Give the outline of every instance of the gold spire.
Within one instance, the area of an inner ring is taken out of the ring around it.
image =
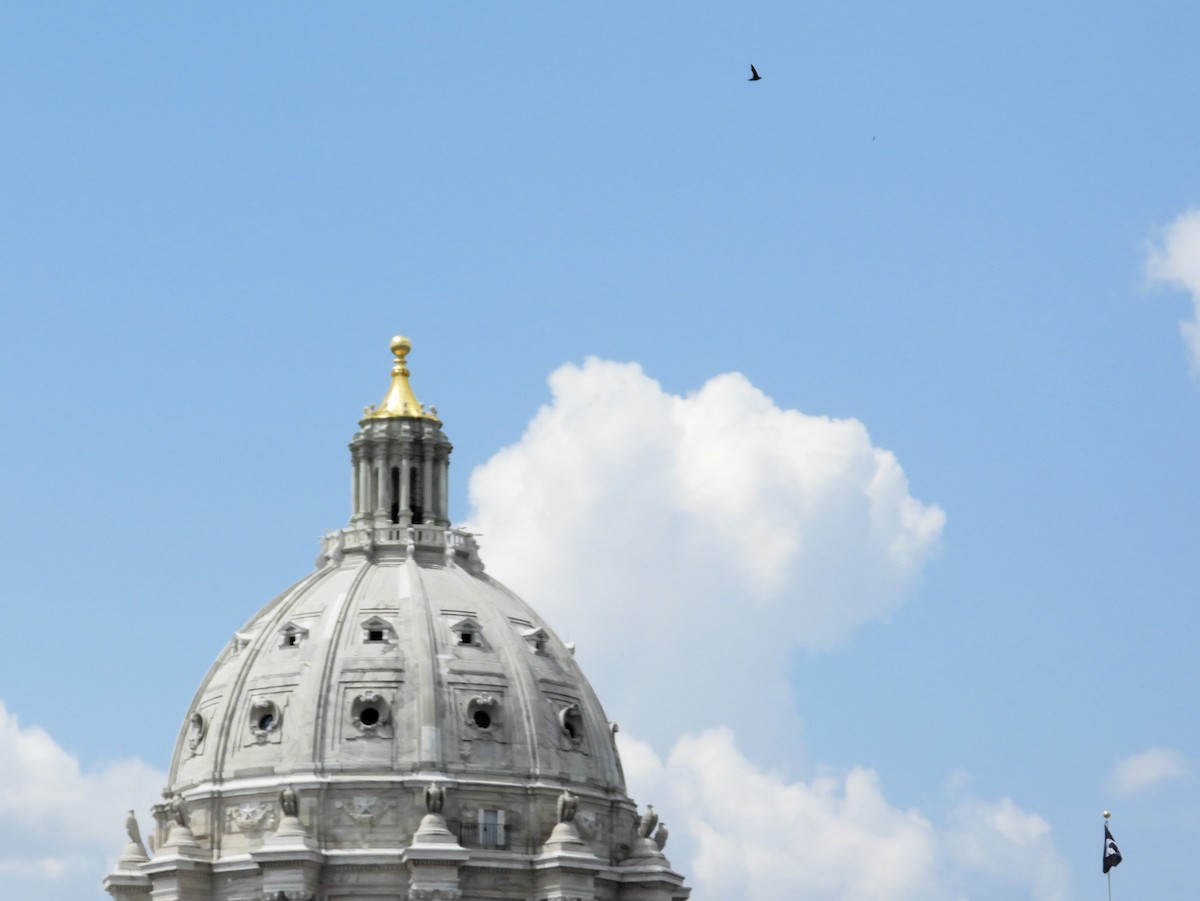
[[[411,342],[403,336],[394,336],[390,343],[390,347],[396,358],[392,368],[392,380],[387,394],[382,402],[376,407],[367,407],[364,419],[379,419],[405,417],[422,418],[438,421],[436,413],[425,410],[424,406],[416,399],[409,382],[410,372],[406,363],[406,358],[411,349]]]

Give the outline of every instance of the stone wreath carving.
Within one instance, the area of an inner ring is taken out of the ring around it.
[[[227,831],[232,832],[235,828],[244,834],[258,832],[275,828],[277,821],[274,805],[269,802],[247,803],[229,807],[227,811]]]
[[[408,901],[461,901],[462,895],[461,891],[456,889],[428,888],[415,888],[408,891]]]
[[[355,796],[350,798],[336,801],[335,805],[338,809],[342,810],[353,825],[361,829],[369,829],[375,825],[377,817],[383,814],[388,806],[389,802],[380,803],[378,798],[371,796]]]

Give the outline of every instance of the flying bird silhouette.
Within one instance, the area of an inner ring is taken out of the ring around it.
[[[750,67],[752,74],[748,80],[751,81],[761,80],[761,77],[752,63]]]

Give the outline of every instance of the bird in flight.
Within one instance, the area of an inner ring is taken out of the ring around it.
[[[748,80],[751,81],[761,80],[761,77],[758,73],[754,65],[752,63],[750,67],[752,75]]]

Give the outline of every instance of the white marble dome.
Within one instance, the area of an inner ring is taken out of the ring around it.
[[[134,836],[105,887],[116,898],[167,901],[266,899],[683,899],[689,893],[660,852],[666,837],[653,813],[641,816],[626,792],[612,726],[570,650],[529,606],[485,573],[474,539],[448,523],[449,442],[435,413],[418,403],[409,384],[407,339],[396,338],[391,386],[382,404],[368,408],[350,445],[353,475],[350,525],[324,536],[315,570],[272,600],[234,634],[202,682],[180,728],[162,804],[155,807],[154,857],[143,860]]]

